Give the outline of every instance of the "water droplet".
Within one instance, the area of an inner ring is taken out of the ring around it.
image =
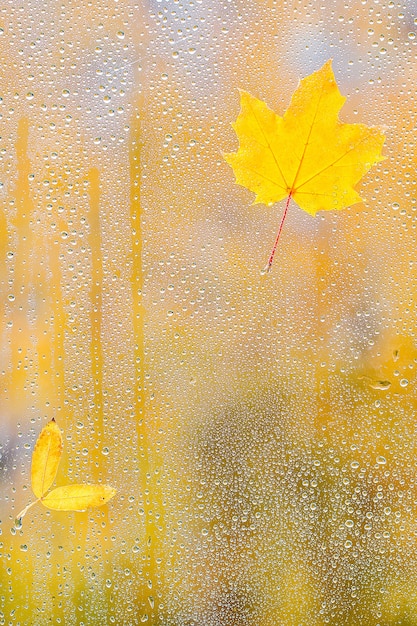
[[[378,456],[376,459],[377,464],[381,465],[385,465],[387,462],[386,458],[382,456]]]
[[[370,387],[373,389],[380,390],[386,390],[391,386],[391,382],[387,380],[382,380],[374,379],[370,377],[363,375],[364,376],[359,376],[358,379],[361,380],[365,381],[368,385]]]
[[[404,388],[405,386],[406,388],[409,383],[409,381],[405,378],[404,378],[400,380],[400,386]]]

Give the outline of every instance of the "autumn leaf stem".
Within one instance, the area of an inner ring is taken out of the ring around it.
[[[40,498],[30,503],[18,514],[16,519],[20,522],[30,508],[39,502],[41,500]]]
[[[291,190],[287,198],[285,207],[284,211],[273,247],[271,253],[269,257],[268,262],[263,271],[265,273],[269,273],[271,270],[274,257],[280,237],[287,214],[290,202],[292,196],[292,192]]]

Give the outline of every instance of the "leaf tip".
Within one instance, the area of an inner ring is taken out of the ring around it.
[[[268,262],[267,264],[260,272],[261,275],[265,275],[270,273],[272,268],[272,263]]]
[[[116,489],[108,485],[104,485],[105,490],[105,494],[104,492],[101,497],[102,505],[106,504],[110,500],[116,495],[117,491]]]
[[[241,106],[246,101],[256,100],[257,98],[247,91],[243,89],[239,88],[238,90],[239,92]]]

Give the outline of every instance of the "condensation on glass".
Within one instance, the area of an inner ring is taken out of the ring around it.
[[[220,626],[417,625],[416,440],[416,111],[416,6],[412,1],[339,1],[109,0],[73,1],[6,0],[0,8],[0,200],[1,296],[0,543],[0,624]],[[248,91],[282,115],[300,79],[321,67],[330,57],[345,102],[341,121],[380,126],[386,132],[385,160],[372,169],[359,186],[365,203],[312,217],[291,204],[271,274],[262,275],[284,206],[252,205],[254,195],[237,184],[222,155],[238,148],[231,124],[239,112],[239,88]],[[56,484],[99,481],[117,488],[117,495],[103,508],[67,513],[32,507],[20,526],[14,518],[31,498],[30,469],[33,446],[43,426],[54,417],[64,434],[64,452]]]

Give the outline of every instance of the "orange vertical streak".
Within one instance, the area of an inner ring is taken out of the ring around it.
[[[102,259],[100,213],[100,187],[99,170],[94,167],[89,170],[89,191],[90,205],[89,218],[90,230],[89,241],[91,252],[92,279],[90,292],[91,312],[91,348],[90,353],[94,391],[95,419],[98,423],[97,433],[101,433],[102,413],[102,392],[103,370],[103,359],[101,345],[102,315]]]
[[[65,345],[64,347],[65,335],[66,315],[62,299],[61,284],[61,278],[62,278],[59,260],[58,247],[52,244],[50,246],[51,256],[50,260],[51,264],[52,280],[52,285],[50,291],[51,302],[50,305],[53,310],[53,327],[54,335],[52,343],[53,355],[53,376],[54,396],[56,407],[62,410],[65,391],[65,384],[64,369],[65,365],[64,361]],[[61,415],[64,416],[61,412],[60,417],[62,420]]]
[[[140,127],[139,114],[132,125],[132,140],[130,148],[130,179],[131,183],[130,194],[130,209],[132,240],[132,270],[131,274],[133,305],[133,323],[135,346],[135,406],[138,425],[142,427],[144,408],[143,381],[143,365],[144,341],[143,318],[144,313],[142,299],[143,278],[142,273],[142,247],[141,218],[140,177]],[[140,429],[140,437],[143,437],[142,429]]]
[[[33,264],[32,271],[36,272],[35,281],[40,305],[37,312],[36,329],[36,346],[38,362],[38,378],[39,400],[47,418],[56,418],[64,428],[62,420],[68,418],[67,411],[63,412],[64,392],[65,381],[64,376],[64,345],[66,317],[62,294],[62,277],[59,247],[54,240],[56,235],[46,238],[38,234],[33,243]]]
[[[147,567],[144,572],[145,578],[153,581],[153,587],[151,592],[144,580],[138,594],[138,601],[143,602],[148,614],[150,606],[149,595],[153,598],[153,605],[150,613],[151,623],[155,623],[158,612],[158,595],[155,583],[157,574],[156,557],[157,541],[154,510],[156,496],[155,489],[152,479],[151,439],[149,429],[150,427],[145,418],[144,381],[144,310],[142,298],[143,281],[142,266],[142,243],[141,220],[142,210],[140,192],[140,161],[141,153],[140,132],[140,117],[137,112],[132,124],[132,139],[130,147],[130,179],[131,183],[130,200],[130,211],[132,235],[132,270],[131,275],[133,306],[133,326],[135,350],[135,412],[137,428],[138,451],[141,467],[140,475],[141,479],[141,489],[140,498],[143,503],[147,551],[146,558]]]
[[[6,255],[8,238],[8,229],[7,220],[5,215],[2,210],[0,213],[0,257],[4,263]]]
[[[8,221],[5,213],[2,209],[0,212],[0,258],[4,266],[6,258],[8,241]],[[4,344],[8,335],[4,322],[6,311],[6,304],[4,295],[0,303],[0,318],[4,321],[1,330],[1,350],[3,354]],[[0,282],[3,295],[7,293],[7,272],[3,271]],[[3,397],[7,396],[7,391],[4,386],[4,377],[1,383],[0,392]]]
[[[18,124],[16,145],[15,143],[18,174],[14,196],[16,209],[15,225],[17,232],[17,242],[14,259],[13,283],[11,290],[14,296],[13,325],[11,336],[11,351],[12,369],[10,389],[10,398],[12,402],[12,410],[18,412],[23,409],[25,402],[25,391],[27,376],[25,368],[30,356],[27,315],[28,301],[28,266],[30,262],[30,256],[32,235],[30,225],[30,221],[33,210],[33,203],[30,195],[29,174],[31,170],[31,164],[28,154],[29,122],[28,118],[21,118]]]

